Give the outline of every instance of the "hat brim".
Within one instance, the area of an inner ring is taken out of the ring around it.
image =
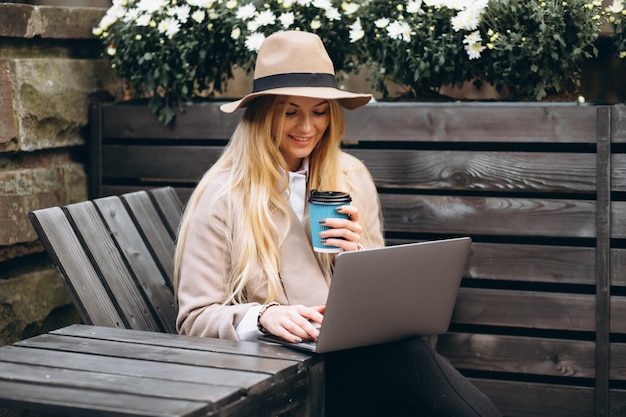
[[[260,96],[269,95],[279,95],[305,97],[317,98],[330,100],[333,99],[338,101],[341,106],[347,109],[352,110],[365,105],[372,99],[372,95],[368,94],[358,94],[345,91],[330,87],[284,87],[282,88],[270,89],[250,94],[239,100],[221,105],[220,108],[223,112],[231,113],[240,108],[244,107],[253,99]]]

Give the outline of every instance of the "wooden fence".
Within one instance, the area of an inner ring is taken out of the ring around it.
[[[348,126],[343,147],[367,164],[379,189],[385,220],[386,237],[389,244],[465,235],[472,236],[474,243],[449,333],[439,337],[437,349],[493,399],[507,417],[542,416],[626,416],[626,239],[626,108],[622,106],[579,106],[571,104],[376,103],[346,114]],[[201,175],[220,154],[240,115],[222,115],[216,102],[190,106],[172,128],[162,127],[144,106],[122,105],[95,105],[91,111],[90,181],[92,198],[165,185],[175,186],[184,201]]]

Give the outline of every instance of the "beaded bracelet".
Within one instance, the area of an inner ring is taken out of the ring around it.
[[[278,302],[270,302],[270,303],[262,305],[257,317],[257,326],[259,331],[265,334],[269,333],[267,329],[264,328],[260,321],[262,316],[269,307],[280,305]]]

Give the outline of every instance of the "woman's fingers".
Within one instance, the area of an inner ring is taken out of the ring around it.
[[[320,237],[326,246],[336,246],[341,248],[345,251],[351,251],[359,249],[360,236],[362,232],[362,228],[359,222],[359,216],[358,209],[353,206],[344,206],[336,211],[349,216],[349,219],[333,218],[326,218],[323,225],[331,228],[320,233]]]
[[[293,306],[274,306],[267,309],[261,318],[261,325],[271,333],[292,342],[298,342],[304,340],[317,340],[319,333],[318,326],[314,323],[320,323],[323,319],[323,306],[311,308],[299,305]]]

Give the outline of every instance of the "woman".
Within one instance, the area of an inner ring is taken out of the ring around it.
[[[372,96],[337,90],[333,65],[319,37],[305,32],[292,31],[272,34],[262,44],[256,61],[253,92],[240,100],[220,107],[227,113],[245,107],[245,111],[222,157],[206,173],[190,198],[181,225],[175,263],[175,283],[179,307],[177,329],[182,334],[254,341],[263,331],[293,341],[318,338],[317,324],[321,324],[335,255],[316,252],[312,249],[305,196],[312,189],[349,192],[353,203],[338,210],[348,219],[326,219],[324,225],[331,227],[320,235],[325,244],[347,251],[384,246],[379,203],[371,175],[362,163],[338,148],[345,127],[341,108],[354,109],[368,103]],[[391,415],[494,416],[500,415],[491,402],[419,338],[406,341],[326,354],[327,416]]]

